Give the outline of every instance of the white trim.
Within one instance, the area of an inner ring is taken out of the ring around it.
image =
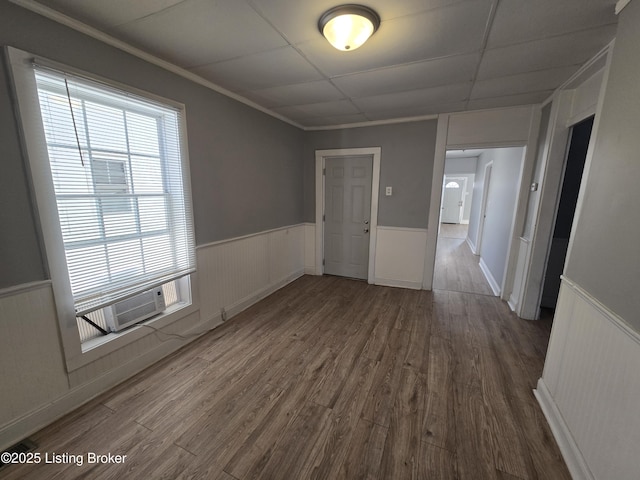
[[[346,124],[309,127],[303,127],[303,130],[307,131],[311,131],[343,129],[367,127],[403,123],[409,123],[437,119],[438,115],[433,114],[431,115],[426,115],[411,117],[404,117],[391,119],[359,122]]]
[[[168,71],[246,105],[298,128],[305,129],[301,125],[273,111],[259,105],[247,99],[195,74],[146,52],[96,29],[33,0],[9,0],[10,2],[95,39],[164,69]]]
[[[620,0],[616,3],[615,10],[615,14],[618,15],[619,15],[622,10],[627,6],[628,6],[631,1],[632,0]]]
[[[476,251],[477,251],[476,247],[475,246],[469,237],[467,235],[466,240],[465,240],[469,247],[471,251],[474,255],[477,255]]]
[[[573,479],[592,480],[596,480],[591,472],[563,417],[543,379],[539,378],[536,388],[533,392],[550,427],[554,437]]]
[[[635,330],[617,314],[611,310],[577,284],[562,274],[561,279],[564,285],[570,288],[593,307],[615,326],[640,346],[640,332]]]
[[[370,238],[367,283],[373,283],[375,278],[375,264],[377,240],[377,230],[380,176],[381,147],[367,147],[365,148],[354,148],[319,150],[315,150],[316,166],[315,170],[316,178],[316,221],[315,266],[317,275],[322,275],[324,271],[323,263],[324,243],[324,223],[323,219],[325,199],[324,194],[324,178],[325,158],[330,157],[371,155],[373,159],[370,226]]]
[[[422,228],[398,227],[390,226],[389,226],[378,226],[377,229],[380,230],[397,231],[401,231],[419,233],[425,233],[429,230]]]
[[[200,245],[196,245],[196,250],[203,249],[237,241],[275,232],[282,231],[307,225],[315,225],[312,223],[300,223],[271,229],[236,237],[229,238]]]
[[[49,287],[50,288],[52,284],[52,280],[41,280],[17,285],[5,288],[0,290],[0,298],[2,298],[21,294],[40,289]]]
[[[423,289],[428,290],[432,290],[433,284],[433,279],[435,268],[436,252],[440,222],[441,199],[445,165],[449,118],[449,114],[443,114],[438,117],[435,151],[434,156],[434,164],[432,178],[427,234],[427,242],[424,266],[423,285]]]
[[[481,270],[489,284],[494,294],[499,297],[501,294],[501,289],[495,278],[493,276],[485,262],[483,258],[480,258],[479,265]]]
[[[422,288],[422,282],[415,282],[384,278],[376,277],[375,280],[375,285],[390,287],[404,288],[408,289],[421,290]]]

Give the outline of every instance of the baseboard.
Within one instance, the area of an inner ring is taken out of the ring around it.
[[[70,390],[62,396],[46,404],[3,427],[0,431],[0,451],[20,441],[47,426],[145,369],[222,324],[221,318],[217,315],[207,321],[201,321],[185,332],[181,333],[182,337],[197,334],[193,339],[184,340],[174,336],[117,368],[97,377],[91,381],[83,384]]]
[[[418,290],[422,290],[422,282],[402,281],[404,280],[388,279],[384,278],[376,277],[374,283],[381,286],[395,287]]]
[[[571,475],[574,480],[595,480],[567,425],[542,378],[538,382],[537,387],[533,392],[543,412]]]
[[[511,311],[516,312],[518,307],[518,305],[517,301],[512,298],[514,297],[510,297],[510,298],[507,302],[508,305],[511,310]]]
[[[226,312],[229,318],[233,317],[269,295],[297,279],[304,275],[305,271],[297,271],[255,292],[232,304],[225,307]]]
[[[469,237],[466,237],[466,242],[469,247],[471,251],[474,255],[477,255],[477,251],[476,247],[473,243]]]
[[[469,220],[462,220],[461,219],[460,224],[464,225],[468,225],[469,224]]]
[[[501,296],[501,289],[499,285],[491,273],[488,267],[481,257],[479,264],[480,268],[488,282],[495,296]]]
[[[307,275],[316,275],[316,270],[315,266],[305,266],[304,269],[304,274]]]

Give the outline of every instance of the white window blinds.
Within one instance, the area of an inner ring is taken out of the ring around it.
[[[195,257],[190,190],[181,153],[181,110],[86,79],[36,66],[36,82],[70,283],[77,315],[81,315],[185,275],[195,270]]]

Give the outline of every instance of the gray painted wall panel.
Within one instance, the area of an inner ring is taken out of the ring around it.
[[[308,222],[315,222],[315,150],[366,147],[381,147],[381,163],[378,224],[382,226],[389,226],[413,228],[427,228],[437,121],[428,121],[334,130],[307,132],[304,156],[304,219]],[[393,187],[393,195],[389,197],[384,195],[386,185]]]
[[[303,164],[301,156],[305,132],[206,88],[12,4],[2,1],[0,5],[0,44],[13,46],[128,85],[183,103],[186,107],[196,235],[197,244],[201,244],[303,222]],[[14,210],[2,209],[2,231],[0,243],[0,288],[42,279],[44,275],[35,229],[35,221],[28,204],[28,191],[19,153],[15,125],[10,111],[5,108],[9,101],[4,76],[0,82],[0,138],[2,142],[2,176],[0,180],[2,205],[20,205]]]
[[[627,322],[631,327],[640,332],[640,296],[637,289],[640,284],[640,217],[637,210],[640,203],[640,162],[637,155],[640,149],[640,60],[637,49],[640,42],[640,2],[635,1],[626,6],[620,15],[616,42],[599,125],[594,133],[595,146],[580,213],[574,225],[574,237],[565,269],[566,276],[583,288]]]
[[[4,60],[4,53],[0,67],[0,206],[0,280],[0,288],[46,279],[46,275],[36,230],[36,225],[32,211],[31,202],[26,173],[11,102],[10,91]]]

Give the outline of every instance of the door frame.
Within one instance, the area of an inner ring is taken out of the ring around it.
[[[489,190],[493,165],[493,161],[490,161],[485,165],[483,183],[483,188],[477,234],[475,241],[475,250],[474,255],[481,256],[482,240],[484,229]]]
[[[378,206],[379,200],[381,147],[367,147],[363,148],[354,148],[319,150],[315,150],[315,178],[316,190],[315,201],[316,205],[315,242],[315,273],[321,276],[324,272],[323,260],[324,256],[324,224],[323,217],[325,209],[325,178],[324,174],[325,164],[325,159],[329,157],[362,156],[372,155],[373,164],[371,198],[370,231],[368,268],[367,282],[373,284],[375,277],[375,265],[377,238]]]

